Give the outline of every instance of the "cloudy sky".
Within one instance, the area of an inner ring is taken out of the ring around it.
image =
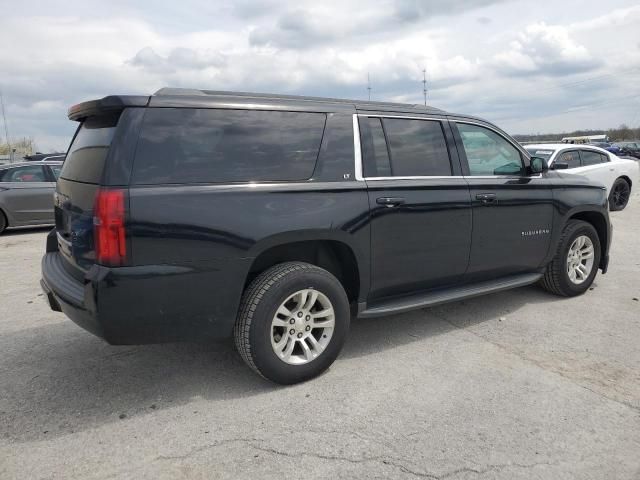
[[[365,99],[369,72],[373,99],[422,103],[422,69],[427,70],[429,104],[452,111],[480,115],[515,134],[615,127],[622,123],[640,126],[640,6],[636,0],[532,0],[370,0],[310,1],[240,0],[234,1],[188,0],[177,1],[73,0],[58,1],[0,0],[5,5],[0,33],[1,86],[11,138],[32,136],[41,150],[65,149],[75,126],[66,119],[66,108],[77,102],[116,93],[129,94],[151,93],[164,86],[302,94]]]

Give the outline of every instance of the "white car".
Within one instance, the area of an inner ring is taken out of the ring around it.
[[[619,158],[614,154],[601,148],[585,144],[535,144],[533,145],[525,145],[526,150],[533,156],[543,158],[547,161],[549,168],[557,170],[566,169],[568,173],[576,174],[584,176],[595,182],[602,184],[608,189],[610,210],[615,211],[624,209],[628,202],[632,186],[638,181],[639,171],[639,165],[637,161]]]

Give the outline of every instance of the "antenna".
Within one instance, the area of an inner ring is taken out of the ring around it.
[[[371,89],[370,76],[368,72],[367,77],[367,82],[368,98],[369,102],[371,99]]]
[[[427,88],[426,73],[426,69],[423,69],[423,79],[422,84],[423,82],[423,88],[424,102],[425,108],[427,105]]]
[[[2,92],[0,89],[0,105],[2,112],[6,140],[9,151],[10,154],[11,152],[11,147],[9,137],[8,127],[6,117],[4,103]]]

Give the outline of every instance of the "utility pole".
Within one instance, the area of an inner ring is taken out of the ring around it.
[[[369,102],[371,99],[371,90],[370,75],[368,71],[367,78],[367,82],[368,98]]]
[[[423,69],[423,79],[422,84],[423,82],[423,88],[424,102],[425,108],[427,105],[427,88],[426,73],[426,69]]]
[[[11,146],[9,138],[9,134],[7,122],[2,91],[0,89],[0,105],[2,112],[6,141],[11,161],[13,161],[13,156],[11,153]]]

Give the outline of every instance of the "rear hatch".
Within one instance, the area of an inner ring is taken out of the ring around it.
[[[119,112],[89,117],[82,121],[69,149],[58,180],[55,195],[55,221],[59,252],[65,257],[65,267],[69,273],[81,279],[86,271],[96,262],[96,254],[94,236],[94,210],[110,146],[114,136],[119,117]]]

